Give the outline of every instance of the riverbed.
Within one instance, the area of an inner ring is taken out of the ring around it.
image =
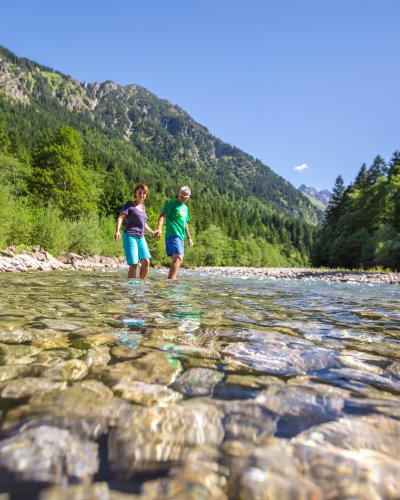
[[[0,387],[1,393],[0,490],[17,498],[134,498],[153,499],[174,498],[246,499],[257,498],[399,498],[400,492],[400,288],[397,284],[325,280],[303,275],[302,279],[239,273],[226,274],[201,270],[181,270],[179,282],[167,281],[165,270],[152,270],[148,281],[128,280],[124,269],[106,269],[90,271],[74,271],[3,273],[0,277]]]

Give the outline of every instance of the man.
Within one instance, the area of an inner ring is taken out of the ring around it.
[[[183,186],[180,189],[176,199],[166,202],[163,208],[158,221],[158,227],[156,234],[161,237],[164,220],[166,220],[166,230],[165,239],[167,256],[172,257],[171,265],[169,270],[168,279],[175,280],[179,269],[183,261],[184,255],[184,241],[186,233],[189,240],[189,246],[193,246],[193,242],[189,230],[188,223],[190,220],[189,210],[186,204],[192,192],[188,186]]]

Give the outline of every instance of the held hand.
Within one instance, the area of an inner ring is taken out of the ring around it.
[[[117,241],[121,239],[121,235],[119,231],[117,231],[116,233],[115,231],[114,238],[116,241]]]
[[[154,231],[153,235],[159,239],[161,238],[161,231],[157,229],[158,230]]]
[[[193,241],[189,236],[189,246],[192,247],[193,245]]]

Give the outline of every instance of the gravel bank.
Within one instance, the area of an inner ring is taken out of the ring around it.
[[[17,272],[63,270],[91,270],[109,268],[127,268],[124,257],[85,256],[72,253],[65,253],[56,258],[39,247],[34,248],[34,252],[20,251],[12,246],[0,252],[0,272]],[[309,279],[363,283],[390,284],[400,284],[400,273],[359,272],[355,271],[343,271],[297,268],[260,268],[238,267],[198,267],[192,269],[198,272],[216,275],[258,277],[285,279]]]
[[[39,247],[36,247],[33,252],[21,251],[15,247],[10,247],[0,251],[0,272],[16,272],[39,271],[62,270],[90,270],[106,268],[113,268],[126,267],[126,263],[124,258],[96,256],[85,256],[72,253],[65,253],[56,258]]]
[[[199,272],[217,275],[236,276],[275,278],[280,279],[310,279],[362,283],[387,284],[400,284],[400,273],[392,273],[345,271],[298,268],[259,268],[237,267],[200,267],[193,269]]]

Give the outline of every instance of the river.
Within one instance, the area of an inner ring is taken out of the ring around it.
[[[1,392],[0,491],[14,498],[66,499],[181,498],[239,499],[400,498],[400,286],[305,279],[275,279],[217,276],[182,270],[179,281],[167,282],[165,271],[152,271],[148,281],[127,280],[123,270],[5,274],[0,276],[0,388]]]

